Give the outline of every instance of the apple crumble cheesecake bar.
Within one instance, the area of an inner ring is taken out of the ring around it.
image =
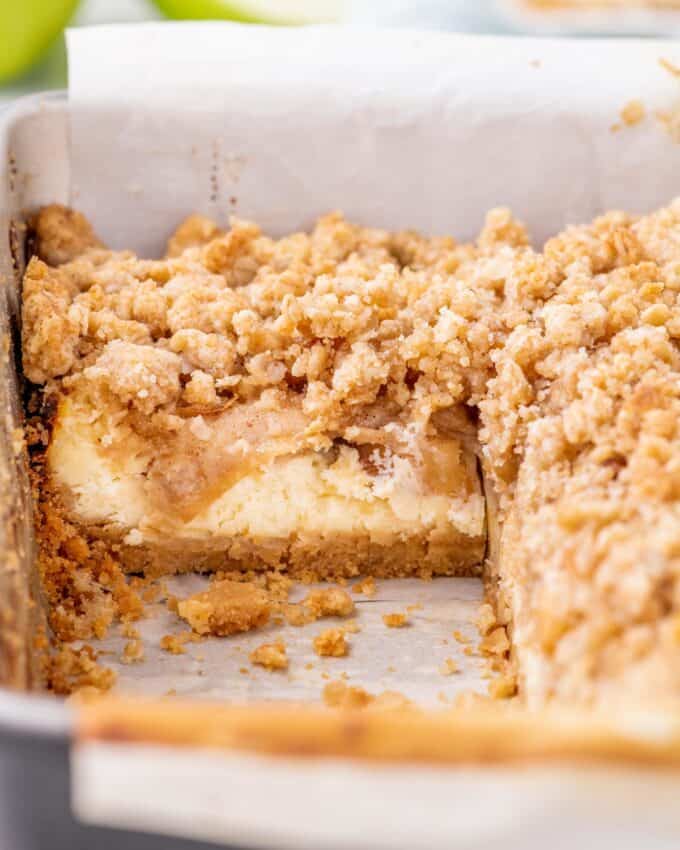
[[[86,632],[92,606],[129,604],[116,570],[152,573],[258,566],[320,576],[484,573],[498,628],[508,628],[520,695],[533,706],[549,702],[677,701],[680,691],[680,201],[641,219],[611,212],[587,226],[569,228],[535,252],[523,228],[504,210],[491,211],[475,244],[358,227],[333,214],[320,220],[311,233],[270,240],[253,225],[235,220],[227,232],[194,215],[171,237],[164,260],[148,260],[103,248],[81,216],[58,206],[43,209],[34,222],[37,253],[25,273],[23,303],[23,372],[34,386],[34,462],[43,575],[57,618]]]

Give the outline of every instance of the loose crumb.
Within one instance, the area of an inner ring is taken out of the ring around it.
[[[342,588],[336,587],[312,590],[303,601],[303,605],[307,608],[315,619],[332,616],[347,617],[354,613],[355,605],[349,594]]]
[[[676,65],[669,60],[663,57],[659,59],[659,63],[663,68],[674,76],[680,77],[680,67]]]
[[[342,681],[335,680],[328,683],[323,689],[322,694],[324,702],[329,708],[350,709],[364,709],[369,707],[373,710],[387,711],[392,710],[401,710],[413,707],[413,703],[404,695],[396,691],[385,691],[376,696],[358,686],[351,686]]]
[[[646,113],[644,105],[639,99],[633,99],[625,104],[620,111],[620,115],[621,119],[626,126],[634,126],[640,123],[644,120]]]
[[[121,629],[121,634],[125,637],[131,640],[139,639],[140,635],[139,631],[133,626],[129,623],[123,623]]]
[[[407,606],[406,607],[406,611],[409,613],[416,611],[423,610],[423,605],[420,603],[414,603]]]
[[[328,707],[348,709],[349,708],[363,708],[373,701],[374,697],[363,688],[356,686],[350,686],[339,680],[335,680],[328,683],[323,689],[322,694],[324,702]]]
[[[447,676],[460,672],[460,668],[456,661],[451,658],[446,658],[442,664],[439,668],[439,671],[442,675]]]
[[[92,692],[104,692],[110,690],[116,682],[117,675],[113,670],[97,663],[98,653],[90,645],[84,645],[78,649],[65,645],[49,658],[46,674],[48,690],[60,695],[67,695],[86,690]]]
[[[288,625],[295,627],[301,627],[313,622],[313,617],[308,609],[301,604],[297,603],[293,603],[283,606],[283,615]]]
[[[348,634],[353,634],[361,632],[361,627],[356,620],[352,619],[343,624],[343,630]]]
[[[250,660],[252,664],[259,665],[270,671],[287,669],[288,665],[288,660],[285,643],[281,640],[275,642],[258,646],[250,655]]]
[[[354,594],[362,594],[369,598],[375,596],[377,589],[375,580],[372,576],[368,576],[353,585],[351,589]]]
[[[458,643],[463,644],[469,644],[472,640],[459,630],[454,630],[452,634],[454,638]]]
[[[197,634],[224,636],[259,628],[265,625],[269,619],[271,611],[271,605],[267,594],[253,584],[224,580],[213,582],[207,591],[201,592],[179,602],[177,608],[179,616],[186,620]]]
[[[496,628],[483,638],[480,644],[480,648],[483,654],[488,655],[506,655],[510,648],[510,644],[505,627],[500,626]]]
[[[124,664],[128,664],[141,662],[144,658],[144,648],[142,642],[136,638],[127,642],[124,648],[121,660]]]
[[[493,607],[488,603],[483,603],[479,608],[477,613],[476,624],[481,635],[484,636],[488,635],[497,624],[497,619]]]
[[[184,633],[179,635],[169,634],[163,636],[160,641],[160,647],[165,651],[175,655],[183,654],[186,652],[185,645],[187,639]]]
[[[315,637],[313,644],[314,650],[319,656],[340,657],[347,655],[348,651],[348,644],[346,640],[344,631],[341,629],[328,629]]]
[[[514,696],[517,691],[517,686],[516,679],[512,676],[503,676],[496,678],[489,682],[488,689],[489,695],[494,699],[507,699]]]
[[[405,613],[393,612],[394,613],[383,614],[382,619],[385,625],[390,628],[401,628],[407,626],[409,623],[408,617]]]

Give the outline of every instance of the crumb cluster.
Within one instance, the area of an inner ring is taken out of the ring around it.
[[[196,634],[225,636],[260,628],[268,622],[271,612],[271,603],[266,593],[254,584],[224,580],[218,580],[211,583],[208,589],[178,602],[177,607],[178,616],[187,621]]]

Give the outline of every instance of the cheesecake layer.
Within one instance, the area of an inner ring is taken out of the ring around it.
[[[304,450],[296,454],[252,450],[227,458],[220,456],[216,438],[198,441],[188,456],[171,455],[167,468],[160,467],[154,445],[139,436],[116,432],[110,417],[65,397],[58,406],[46,459],[46,469],[69,518],[93,537],[119,541],[123,562],[128,569],[150,568],[155,572],[217,569],[241,564],[250,568],[256,563],[284,568],[292,562],[305,566],[311,553],[321,574],[325,563],[336,575],[344,559],[348,575],[375,567],[381,572],[404,574],[428,570],[447,573],[472,571],[482,560],[485,542],[485,509],[473,453],[454,438],[433,437],[425,440],[418,459],[382,453],[379,467],[362,460],[359,449],[344,443],[325,452]],[[192,481],[203,450],[214,468],[226,471],[186,494],[181,504],[168,496],[169,480],[181,466]]]

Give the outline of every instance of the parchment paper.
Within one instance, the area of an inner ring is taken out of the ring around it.
[[[71,197],[109,244],[155,255],[182,216],[198,210],[225,222],[231,213],[253,218],[274,235],[310,225],[316,216],[336,207],[363,224],[474,236],[490,206],[509,205],[528,223],[538,244],[564,226],[618,206],[642,213],[663,204],[680,191],[680,147],[655,113],[680,109],[680,80],[660,59],[680,65],[680,43],[650,41],[570,42],[325,29],[277,30],[196,24],[105,28],[69,33],[72,170]],[[503,847],[509,833],[525,847],[572,846],[579,840],[620,850],[639,848],[642,822],[660,810],[671,819],[644,832],[646,850],[673,846],[668,836],[678,832],[667,795],[653,794],[654,807],[638,795],[639,775],[619,787],[608,773],[586,786],[582,775],[567,783],[562,772],[505,773],[490,786],[492,772],[400,770],[248,759],[89,745],[76,754],[74,797],[82,818],[259,846],[432,848],[454,846]],[[327,622],[285,632],[292,661],[290,673],[240,672],[252,647],[275,632],[188,645],[185,657],[159,652],[160,635],[182,627],[160,605],[156,617],[140,623],[148,659],[141,665],[120,666],[120,689],[237,698],[318,697],[325,682],[341,673],[372,690],[395,688],[429,706],[465,686],[485,687],[477,659],[464,654],[450,632],[457,627],[468,633],[481,590],[475,581],[439,580],[432,583],[382,582],[376,600],[361,602],[349,658],[321,661],[311,654],[311,639]],[[379,614],[423,601],[408,630],[386,630]],[[647,116],[636,126],[623,125],[618,113],[633,98],[642,102]],[[456,658],[464,672],[445,678],[436,670],[446,656]],[[123,639],[115,636],[104,647],[116,665]],[[204,581],[194,576],[173,587],[182,595]],[[493,788],[493,806],[483,798]]]

